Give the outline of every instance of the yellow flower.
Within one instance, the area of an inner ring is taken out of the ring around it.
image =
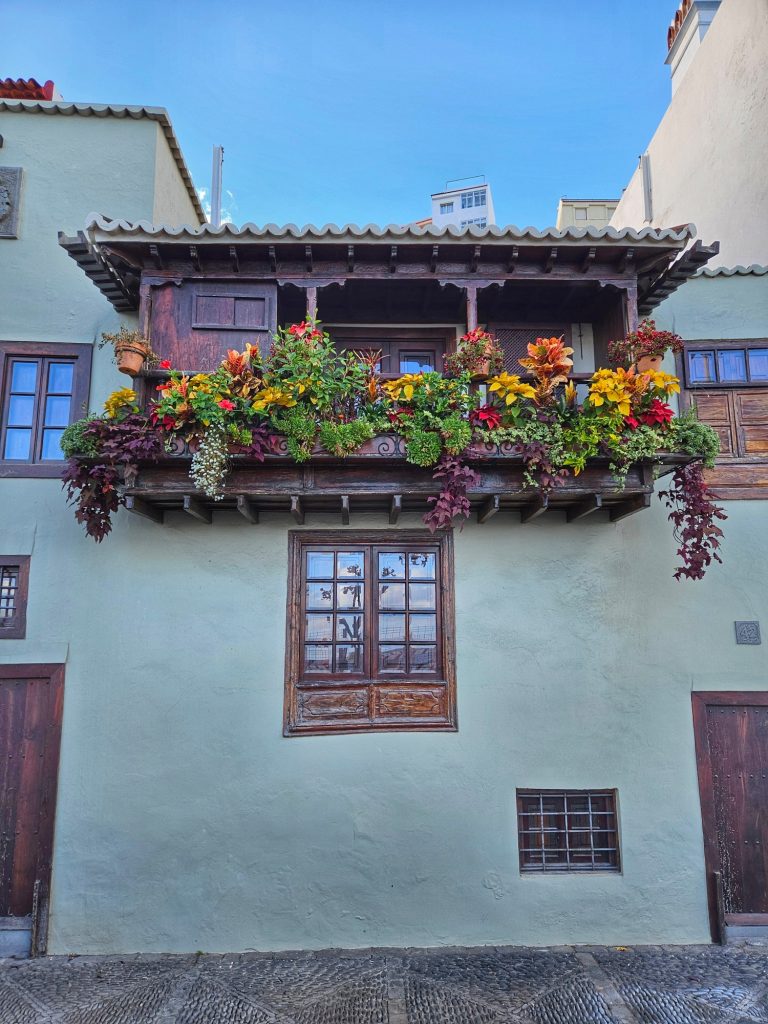
[[[296,400],[293,396],[290,391],[284,391],[279,388],[273,387],[268,387],[256,393],[255,400],[251,407],[256,412],[266,412],[270,406],[292,407],[297,404]]]
[[[122,388],[112,393],[104,403],[104,407],[110,419],[114,419],[124,407],[134,405],[137,397],[136,392],[129,388]]]
[[[406,374],[395,380],[383,382],[382,388],[391,400],[405,402],[413,400],[415,388],[423,384],[424,380],[424,374]]]
[[[533,399],[536,393],[534,388],[530,385],[521,381],[521,376],[505,371],[488,379],[489,392],[493,392],[508,405],[513,404],[519,397]]]
[[[643,375],[650,379],[651,387],[668,397],[676,393],[680,393],[680,385],[679,380],[676,376],[660,371],[649,371]]]
[[[576,385],[570,380],[565,386],[564,391],[565,399],[567,406],[572,406],[575,404],[577,393]]]

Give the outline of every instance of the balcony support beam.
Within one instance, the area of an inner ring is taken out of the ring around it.
[[[290,500],[290,512],[295,522],[299,525],[303,525],[305,520],[305,515],[300,495],[291,495]]]
[[[259,513],[252,501],[245,495],[237,495],[237,511],[251,524],[258,524],[259,520]]]
[[[611,509],[610,514],[610,522],[617,522],[643,509],[649,508],[651,503],[651,493],[643,493],[632,496],[625,501]]]
[[[184,495],[183,500],[183,508],[186,513],[201,522],[210,525],[212,521],[212,515],[211,510],[207,509],[198,498],[191,495]]]
[[[399,494],[393,494],[391,500],[389,514],[389,521],[390,525],[396,525],[402,508],[402,496]]]
[[[483,524],[498,512],[500,508],[500,494],[494,494],[484,501],[478,511],[477,520],[478,524]]]
[[[350,521],[350,502],[349,495],[343,494],[341,496],[341,515],[342,525],[349,525]]]
[[[522,524],[530,522],[537,518],[545,512],[546,512],[549,506],[549,498],[547,494],[536,498],[520,510],[520,520]]]
[[[574,522],[579,520],[602,508],[602,495],[597,493],[588,497],[587,499],[572,506],[567,511],[567,522]]]
[[[148,519],[158,524],[162,524],[164,517],[163,511],[141,497],[133,495],[126,495],[126,509],[135,514]]]

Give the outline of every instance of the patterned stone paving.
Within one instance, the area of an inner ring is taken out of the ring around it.
[[[0,960],[0,1024],[768,1024],[768,948],[736,947],[676,947],[527,949],[487,947],[482,949],[417,951],[412,950],[183,956],[57,957],[33,961]]]

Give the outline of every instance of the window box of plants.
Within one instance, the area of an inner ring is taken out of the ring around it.
[[[160,521],[166,510],[182,509],[210,523],[212,508],[236,508],[253,522],[261,510],[288,508],[300,522],[306,511],[368,511],[388,509],[393,522],[399,512],[419,510],[432,531],[463,524],[475,508],[481,523],[500,510],[517,509],[524,523],[550,508],[564,511],[570,521],[605,508],[613,521],[649,504],[655,478],[672,473],[670,488],[660,492],[680,546],[676,576],[697,579],[718,556],[724,512],[711,500],[701,472],[718,454],[718,434],[688,413],[676,417],[668,401],[679,389],[678,379],[655,368],[642,372],[634,366],[599,369],[580,386],[571,379],[572,351],[558,338],[537,339],[520,362],[523,375],[506,372],[495,339],[481,331],[469,332],[446,362],[445,373],[407,374],[395,380],[380,380],[375,354],[338,351],[316,322],[309,321],[279,330],[265,359],[256,348],[229,352],[217,371],[187,375],[160,361],[163,376],[147,409],[138,408],[136,392],[126,387],[109,396],[102,411],[70,425],[62,442],[68,462],[63,477],[69,500],[88,535],[99,542],[112,530],[112,516],[122,504]]]

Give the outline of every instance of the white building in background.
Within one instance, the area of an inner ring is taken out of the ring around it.
[[[607,227],[619,201],[618,199],[575,199],[561,198],[558,204],[556,227],[560,229],[571,227]]]
[[[467,186],[466,182],[474,179],[456,179],[465,182],[464,187],[451,189],[432,194],[431,198],[432,210],[431,217],[417,223],[424,226],[430,223],[440,228],[451,226],[462,228],[472,225],[483,228],[496,224],[491,188],[490,184],[484,181]]]

